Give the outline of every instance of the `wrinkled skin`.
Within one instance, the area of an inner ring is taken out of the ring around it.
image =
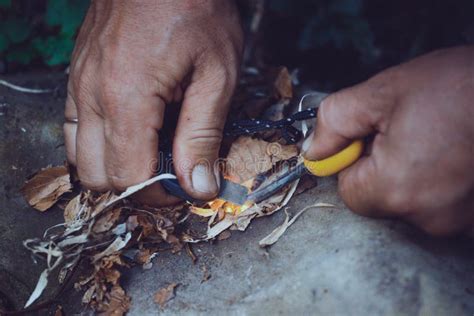
[[[184,189],[195,198],[206,199],[214,197],[218,190],[217,172],[210,166],[217,157],[229,101],[236,84],[242,47],[242,33],[234,4],[229,0],[182,0],[178,1],[148,0],[136,1],[102,0],[92,2],[78,37],[72,60],[65,114],[67,119],[78,119],[79,123],[66,123],[64,127],[68,160],[76,166],[83,186],[96,190],[120,190],[150,178],[156,166],[159,130],[163,123],[164,107],[174,101],[183,101],[173,146],[177,177]],[[429,233],[440,235],[455,233],[471,228],[474,223],[474,123],[474,49],[470,46],[436,52],[387,70],[365,82],[333,94],[324,100],[320,108],[315,134],[305,143],[305,157],[312,159],[321,159],[335,153],[355,139],[371,136],[366,156],[339,174],[339,190],[346,204],[358,214],[382,217],[400,217],[417,225]],[[144,202],[163,205],[175,202],[157,183],[137,197]]]
[[[317,126],[314,135],[305,145],[305,156],[310,159],[321,159],[331,155],[349,144],[351,140],[373,136],[367,155],[339,174],[339,191],[346,204],[354,211],[363,215],[383,217],[399,217],[415,224],[427,232],[436,235],[445,235],[464,231],[472,228],[474,224],[474,47],[461,47],[434,52],[383,72],[363,83],[333,94],[323,101],[318,113]]]
[[[177,176],[183,188],[197,199],[209,199],[217,194],[219,184],[213,163],[217,157],[230,98],[236,85],[243,41],[238,13],[232,1],[211,0],[207,1],[195,0],[166,1],[152,0],[130,1],[103,0],[92,2],[78,37],[72,58],[65,115],[67,119],[78,119],[79,124],[66,123],[64,128],[68,161],[77,166],[79,178],[84,186],[99,191],[113,189],[119,191],[150,178],[157,167],[158,131],[163,123],[165,106],[173,101],[183,101],[174,140],[173,149]],[[175,202],[176,198],[171,197],[157,184],[139,196],[145,203],[158,204],[169,204]]]

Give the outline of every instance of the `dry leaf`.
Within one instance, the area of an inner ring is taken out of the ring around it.
[[[120,274],[118,267],[128,266],[123,258],[132,253],[137,261],[149,266],[152,258],[157,252],[169,249],[173,252],[180,251],[184,245],[189,255],[196,260],[189,243],[202,241],[217,237],[221,240],[229,238],[231,234],[227,229],[245,230],[253,218],[272,214],[283,207],[295,192],[298,181],[284,188],[275,195],[256,205],[252,203],[239,206],[220,200],[213,201],[200,209],[187,204],[176,209],[150,207],[122,201],[143,188],[163,179],[172,179],[172,174],[161,175],[129,188],[118,197],[110,192],[98,196],[90,191],[83,191],[66,205],[64,212],[66,223],[52,228],[43,239],[30,240],[25,244],[37,255],[53,258],[67,266],[71,267],[74,261],[84,255],[91,259],[93,273],[77,284],[85,290],[83,301],[101,315],[123,315],[129,309],[130,299],[120,285]],[[275,166],[279,168],[287,165],[286,160],[298,155],[298,150],[295,145],[285,146],[270,141],[281,139],[280,132],[268,132],[253,135],[260,138],[240,137],[232,146],[226,161],[225,176],[251,189],[258,182],[272,181],[277,173]],[[245,113],[251,117],[272,120],[282,119],[289,111],[290,99],[293,95],[291,76],[286,68],[279,68],[278,71],[268,71],[252,81],[248,81],[240,104],[247,104],[235,117],[246,118]],[[177,283],[171,283],[156,293],[155,300],[162,308],[173,297]],[[189,225],[192,220],[200,220],[195,216],[188,216],[191,212],[208,218],[207,234],[197,232]],[[43,197],[55,196],[62,187],[55,190],[51,183],[43,181],[51,193],[45,194],[43,189],[33,191],[39,205],[44,207]],[[37,288],[32,295],[37,298],[43,290],[46,284],[48,272],[55,269],[48,264],[48,271],[39,279]],[[203,267],[203,282],[210,278],[209,270]],[[69,177],[68,177],[67,185],[70,190]],[[30,182],[38,181],[33,178]],[[81,251],[82,247],[88,251]]]
[[[138,263],[142,265],[149,264],[152,258],[152,253],[150,249],[144,248],[138,251],[134,258],[134,260]]]
[[[274,82],[275,93],[277,98],[290,99],[293,97],[293,93],[291,76],[286,67],[281,67],[278,73]]]
[[[88,217],[94,217],[101,213],[103,211],[113,203],[110,202],[117,199],[117,197],[114,193],[109,191],[109,192],[104,193],[99,196],[95,198],[90,200],[89,206],[91,207],[91,211]]]
[[[248,205],[237,214],[227,216],[222,220],[213,225],[208,227],[206,234],[206,236],[199,240],[207,240],[215,238],[223,232],[232,227],[244,232],[252,220],[257,217],[270,215],[279,210],[287,204],[293,195],[299,182],[295,181],[293,184],[266,200],[258,204]]]
[[[97,234],[100,233],[106,232],[110,230],[114,227],[115,227],[118,220],[121,214],[121,208],[117,208],[115,209],[110,211],[103,215],[97,220],[93,226],[92,231]]]
[[[79,194],[71,200],[69,202],[66,206],[64,210],[64,218],[66,223],[69,223],[76,219],[77,219],[78,214],[80,211],[82,206],[81,202],[81,198],[82,194]]]
[[[194,253],[192,249],[190,244],[186,242],[185,247],[186,252],[191,259],[193,264],[195,264],[196,263],[198,259]]]
[[[102,309],[99,315],[108,316],[124,316],[129,309],[131,300],[126,294],[122,287],[119,285],[114,285],[111,290],[109,294],[107,295],[109,300],[108,304],[105,304],[106,308]]]
[[[190,211],[193,213],[202,217],[209,217],[213,216],[216,212],[216,211],[210,208],[203,208],[192,206],[191,207]]]
[[[294,145],[284,145],[274,142],[273,143],[245,136],[241,136],[232,145],[226,160],[226,164],[225,177],[230,180],[237,183],[243,183],[248,180],[254,178],[259,174],[263,173],[271,169],[277,162],[290,159],[298,155],[298,148]]]
[[[175,297],[174,291],[178,284],[176,283],[172,283],[167,286],[161,289],[155,294],[154,299],[155,303],[159,304],[161,308],[165,308],[164,307],[168,301]]]
[[[108,207],[114,204],[119,201],[124,199],[130,196],[155,183],[165,179],[176,179],[176,176],[172,174],[165,173],[154,177],[143,182],[132,186],[128,188],[118,196],[115,196],[105,203],[104,207]]]
[[[131,234],[129,231],[125,236],[124,238],[117,236],[116,238],[106,249],[99,253],[93,256],[93,261],[95,262],[102,258],[116,253],[126,246],[128,242],[131,238]]]
[[[37,284],[25,305],[25,308],[29,307],[29,306],[37,300],[41,295],[46,287],[48,283],[48,276],[49,272],[46,268],[41,274],[37,282]]]
[[[105,281],[113,285],[117,285],[119,280],[121,276],[121,274],[118,270],[114,269],[105,269],[104,272]]]
[[[58,166],[44,169],[39,172],[31,179],[27,181],[21,190],[29,205],[40,211],[45,211],[54,205],[64,193],[71,191],[72,186],[70,182],[70,177],[68,169],[64,166]]]
[[[62,306],[60,305],[58,305],[56,310],[54,314],[54,316],[62,316],[64,315]]]
[[[293,218],[289,219],[289,215],[285,209],[286,217],[284,223],[279,226],[275,229],[268,235],[258,242],[261,247],[270,246],[277,242],[282,235],[286,232],[287,228],[293,224],[297,219],[302,214],[309,209],[314,208],[331,208],[336,206],[326,203],[316,203],[318,204],[308,206],[299,211]]]
[[[205,265],[204,264],[201,268],[201,269],[203,273],[202,280],[201,278],[201,283],[203,283],[207,281],[211,278],[211,275],[207,266]]]

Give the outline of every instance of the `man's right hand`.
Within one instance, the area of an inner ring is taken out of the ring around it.
[[[444,235],[465,231],[474,228],[474,47],[460,47],[431,53],[385,71],[363,83],[331,95],[324,100],[319,110],[316,130],[313,138],[305,143],[306,155],[311,161],[328,157],[348,145],[352,140],[372,136],[371,147],[367,155],[339,174],[339,191],[346,204],[355,212],[368,216],[400,217],[415,224],[431,234]]]
[[[175,169],[180,185],[192,196],[199,199],[209,199],[217,194],[219,187],[218,172],[214,167],[214,162],[217,158],[230,99],[236,85],[243,41],[238,14],[233,2],[228,0],[184,0],[178,1],[148,0],[136,1],[103,0],[92,2],[78,37],[72,59],[65,114],[67,120],[64,127],[68,161],[76,165],[82,185],[100,191],[113,189],[119,191],[150,178],[153,174],[158,152],[158,131],[162,125],[165,105],[175,101],[183,101],[173,146]],[[173,203],[177,199],[168,196],[158,184],[141,194],[142,201],[150,204],[161,205]],[[79,123],[70,122],[77,119]]]

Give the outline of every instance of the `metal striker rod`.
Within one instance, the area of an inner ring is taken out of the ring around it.
[[[247,196],[247,200],[252,201],[257,203],[262,201],[266,199],[278,191],[283,187],[288,184],[298,179],[308,172],[303,163],[300,163],[293,169],[289,171],[283,175],[273,182],[266,186],[251,193]]]

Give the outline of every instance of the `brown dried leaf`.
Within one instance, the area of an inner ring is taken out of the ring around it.
[[[278,73],[274,82],[275,93],[277,98],[281,98],[290,99],[293,97],[293,93],[291,76],[286,67],[281,67]]]
[[[117,198],[117,196],[110,191],[103,194],[96,198],[91,201],[92,210],[91,217],[97,216],[100,213],[107,207],[108,207],[112,200],[118,199]]]
[[[190,244],[188,243],[186,243],[184,247],[186,251],[186,252],[191,259],[194,265],[197,261],[197,258],[192,249]]]
[[[54,314],[54,316],[62,316],[64,315],[62,306],[60,305],[58,305]]]
[[[142,265],[145,264],[149,263],[151,260],[152,253],[150,249],[144,248],[138,251],[134,258],[136,262]]]
[[[120,217],[121,213],[121,208],[117,208],[113,210],[106,213],[100,217],[94,225],[92,229],[93,232],[97,234],[109,231],[110,230],[116,225],[116,223]]]
[[[237,183],[242,183],[257,176],[258,174],[263,173],[269,170],[278,162],[282,160],[287,160],[298,155],[298,148],[294,145],[284,145],[274,142],[272,143],[257,139],[245,136],[242,136],[233,143],[226,159],[226,165],[225,176],[230,180]]]
[[[203,283],[207,281],[211,278],[211,275],[207,266],[205,265],[204,264],[201,268],[201,270],[203,273],[202,280],[201,278],[201,283]]]
[[[103,271],[106,282],[107,282],[113,285],[117,285],[119,280],[121,276],[121,274],[118,270],[114,269],[107,269]]]
[[[142,233],[145,238],[154,234],[155,230],[155,228],[154,224],[150,219],[150,218],[144,215],[138,215],[137,218],[138,226],[141,226],[142,230]]]
[[[131,238],[131,234],[129,231],[124,237],[118,236],[110,243],[106,249],[98,253],[97,253],[92,257],[94,262],[100,261],[99,260],[109,256],[118,254],[127,244],[130,240]]]
[[[69,202],[66,206],[64,210],[64,216],[63,214],[66,223],[69,223],[75,219],[80,210],[82,205],[81,202],[81,194],[79,194],[71,200]]]
[[[31,179],[26,182],[21,191],[27,201],[31,206],[40,211],[45,211],[54,205],[64,193],[71,191],[72,186],[70,182],[70,177],[68,169],[64,166],[58,166],[44,169],[39,172]]]
[[[123,289],[120,285],[117,284],[112,287],[111,291],[107,295],[108,299],[108,303],[102,305],[106,306],[102,306],[101,313],[98,315],[105,316],[122,316],[126,314],[130,307],[131,299],[130,297],[126,295],[125,291]]]
[[[155,294],[154,299],[155,303],[159,304],[161,308],[164,308],[167,302],[171,300],[175,296],[174,291],[178,284],[176,283],[172,283],[167,286],[161,289]]]
[[[105,269],[109,269],[113,268],[114,265],[128,267],[128,266],[123,260],[120,255],[121,254],[115,254],[102,258],[99,263],[96,264],[97,268],[100,268],[101,270]]]

